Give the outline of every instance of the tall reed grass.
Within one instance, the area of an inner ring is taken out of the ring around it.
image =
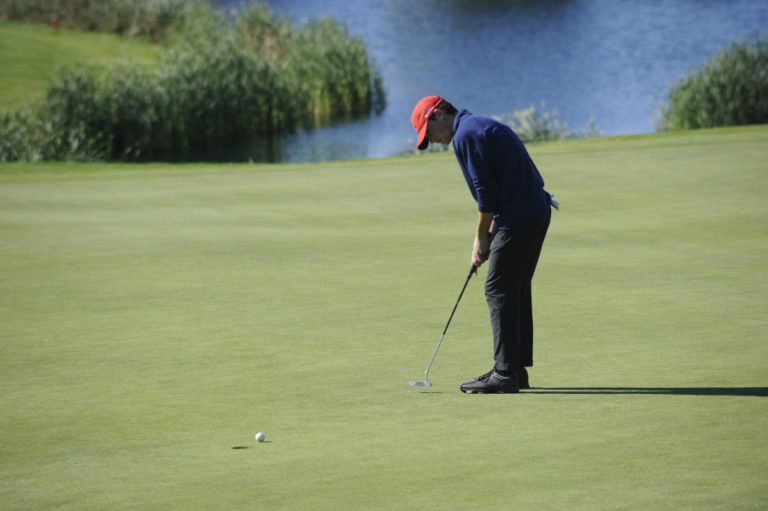
[[[0,161],[24,159],[125,160],[186,159],[191,152],[204,159],[205,152],[260,136],[266,137],[300,127],[313,127],[344,118],[361,116],[383,109],[385,102],[381,80],[361,38],[352,37],[344,26],[332,19],[319,20],[301,27],[273,14],[263,3],[254,2],[227,16],[195,0],[185,15],[166,34],[172,45],[160,67],[151,70],[126,63],[107,67],[81,63],[61,71],[42,103],[21,110],[0,114]],[[171,6],[178,0],[161,0]],[[129,4],[138,4],[140,0],[124,0]]]
[[[768,123],[768,44],[758,37],[753,41],[731,44],[729,48],[720,51],[702,67],[694,70],[684,77],[669,90],[667,104],[661,107],[659,117],[656,121],[657,131]]]

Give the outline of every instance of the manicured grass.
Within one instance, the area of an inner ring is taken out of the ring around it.
[[[3,397],[0,401],[0,507],[7,510],[50,509],[547,509],[743,510],[768,507],[768,406],[768,298],[768,203],[768,128],[748,128],[554,143],[530,148],[561,208],[555,215],[534,284],[537,336],[531,391],[507,396],[470,396],[459,393],[459,383],[490,369],[491,343],[481,276],[470,283],[431,372],[432,389],[415,389],[407,383],[421,377],[468,269],[476,210],[451,154],[309,165],[148,165],[7,164],[0,167],[0,371]],[[268,442],[257,444],[252,435],[264,430]]]
[[[75,63],[79,60],[91,62],[107,63],[115,61],[128,60],[149,66],[156,64],[160,60],[161,47],[139,39],[118,36],[112,34],[79,32],[60,28],[55,35],[49,26],[4,21],[0,21],[0,110],[11,108],[28,101],[43,98],[47,89],[59,68],[64,65]]]

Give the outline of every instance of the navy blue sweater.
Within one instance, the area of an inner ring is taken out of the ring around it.
[[[493,212],[496,225],[499,230],[522,228],[544,221],[549,211],[551,200],[550,196],[544,189],[544,181],[521,141],[511,128],[491,118],[474,115],[462,109],[455,118],[453,143],[457,159],[473,197],[477,201],[479,212]]]

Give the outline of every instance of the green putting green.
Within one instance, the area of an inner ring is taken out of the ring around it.
[[[490,369],[492,347],[482,282],[485,268],[469,284],[430,373],[431,389],[413,388],[408,381],[420,379],[468,271],[477,210],[451,154],[303,165],[96,165],[33,163],[0,165],[0,496],[4,510],[417,509],[753,509],[768,506],[768,400],[768,200],[768,127],[568,141],[529,147],[562,211],[555,212],[534,283],[536,335],[532,390],[515,395],[481,396],[461,394],[459,384]]]

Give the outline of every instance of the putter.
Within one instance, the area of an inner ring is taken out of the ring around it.
[[[469,281],[478,268],[473,264],[465,281],[458,298],[449,318],[426,369],[424,377],[424,381],[411,381],[409,385],[417,387],[431,387],[432,385],[428,380],[428,374],[438,350],[452,319]]]

